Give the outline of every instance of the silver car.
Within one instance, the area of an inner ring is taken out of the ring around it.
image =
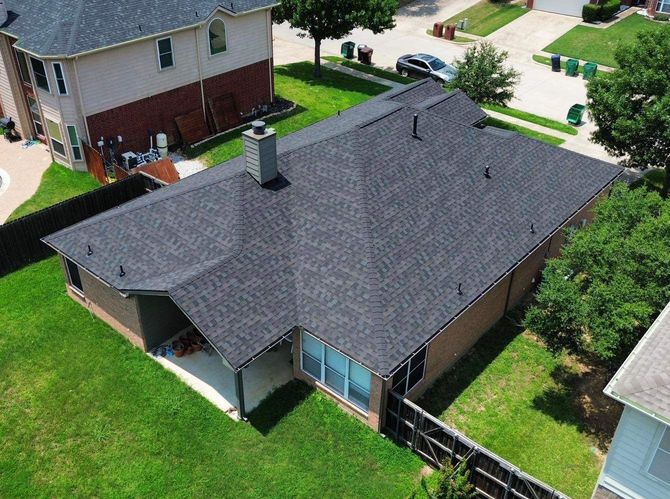
[[[396,66],[396,70],[402,75],[408,77],[408,76],[424,78],[430,77],[437,81],[444,83],[448,83],[456,78],[458,71],[453,65],[446,63],[440,59],[432,55],[419,53],[420,54],[409,54],[401,56],[397,61]]]

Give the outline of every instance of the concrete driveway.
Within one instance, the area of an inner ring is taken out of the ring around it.
[[[34,145],[26,149],[21,148],[21,142],[9,143],[0,137],[0,166],[2,181],[0,188],[0,224],[4,223],[11,213],[20,205],[34,194],[40,184],[42,175],[51,163],[51,155],[43,144]]]

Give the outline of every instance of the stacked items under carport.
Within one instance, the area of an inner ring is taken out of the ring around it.
[[[181,357],[187,355],[200,351],[204,351],[210,356],[212,352],[212,346],[201,333],[194,329],[189,330],[178,338],[169,343],[158,346],[151,351],[152,355],[164,357],[169,356]]]

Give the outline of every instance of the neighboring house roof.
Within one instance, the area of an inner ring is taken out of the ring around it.
[[[439,84],[426,80],[383,95],[277,141],[280,179],[269,188],[262,188],[245,172],[244,158],[238,158],[137,199],[45,238],[50,245],[119,290],[165,291],[236,369],[242,366],[297,324],[384,377],[496,282],[622,172],[619,167],[514,134],[501,136],[472,126],[472,120],[458,121],[463,116],[480,118],[475,104],[460,94],[445,94]],[[421,103],[443,99],[440,113],[421,109]],[[412,137],[413,114],[417,113],[419,138]],[[125,277],[118,277],[119,264],[124,266]],[[490,166],[491,178],[484,177],[485,166]],[[450,113],[449,102],[458,104]],[[86,257],[88,244],[94,251]]]
[[[605,389],[605,393],[654,417],[662,419],[666,424],[670,424],[670,302],[661,313],[609,383]]]
[[[234,15],[278,4],[276,0],[233,0],[224,2],[211,0],[7,0],[8,20],[0,27],[0,31],[18,38],[17,47],[40,56],[71,56],[203,23],[218,7]]]

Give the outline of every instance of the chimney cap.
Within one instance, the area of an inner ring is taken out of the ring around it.
[[[259,135],[263,135],[265,134],[266,126],[265,122],[260,120],[258,120],[252,122],[252,130],[254,134]]]

